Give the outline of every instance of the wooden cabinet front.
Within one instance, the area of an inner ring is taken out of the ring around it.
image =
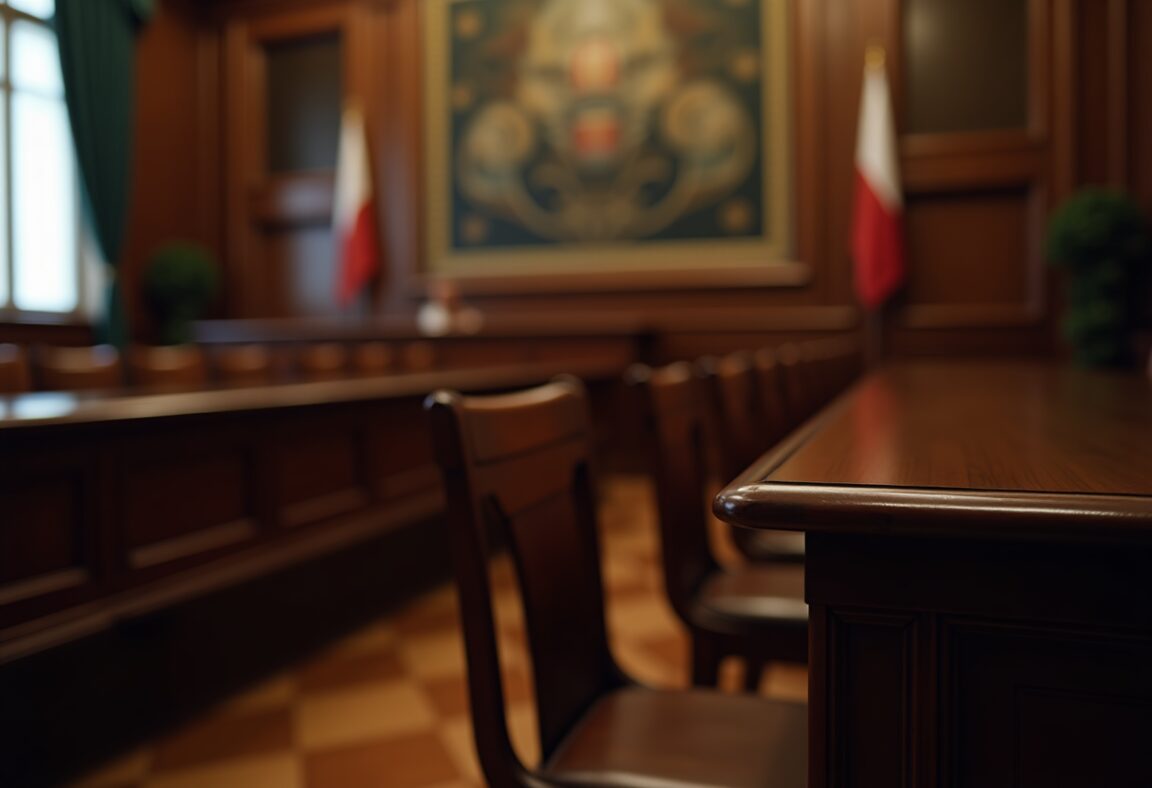
[[[1135,788],[1152,784],[1152,765],[1145,746],[1152,738],[1152,579],[1147,572],[1152,548],[809,534],[806,560],[813,643],[811,651],[812,707],[827,709],[827,715],[813,715],[813,786],[888,786],[958,788],[1040,788],[1107,785]]]

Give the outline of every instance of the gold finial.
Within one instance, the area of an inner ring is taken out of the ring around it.
[[[886,54],[884,47],[882,45],[873,43],[867,46],[865,54],[865,62],[867,68],[874,69],[880,69],[885,66]]]

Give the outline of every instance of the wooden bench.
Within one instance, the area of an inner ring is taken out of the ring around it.
[[[440,514],[442,499],[420,402],[427,393],[442,386],[483,393],[539,383],[562,371],[614,385],[623,368],[613,359],[581,363],[546,363],[233,389],[207,389],[183,393],[98,395],[45,392],[24,394],[0,400],[0,609],[0,663],[104,628],[113,622],[338,549]]]

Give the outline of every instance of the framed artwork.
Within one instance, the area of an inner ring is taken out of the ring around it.
[[[786,0],[424,0],[427,271],[431,276],[509,282],[559,275],[645,273],[650,283],[684,281],[683,273],[698,272],[701,284],[722,271],[738,270],[764,283],[796,284],[806,279],[807,268],[793,259]]]

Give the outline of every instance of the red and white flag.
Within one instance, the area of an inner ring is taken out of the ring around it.
[[[863,82],[855,159],[856,187],[852,250],[855,262],[855,285],[858,298],[867,309],[874,309],[883,303],[900,284],[904,275],[904,254],[902,232],[903,201],[898,163],[894,122],[882,51],[870,50],[867,56]]]
[[[341,305],[347,306],[364,290],[380,266],[379,242],[366,129],[363,113],[356,104],[348,104],[343,114],[335,183],[333,226],[337,247],[337,299]]]

